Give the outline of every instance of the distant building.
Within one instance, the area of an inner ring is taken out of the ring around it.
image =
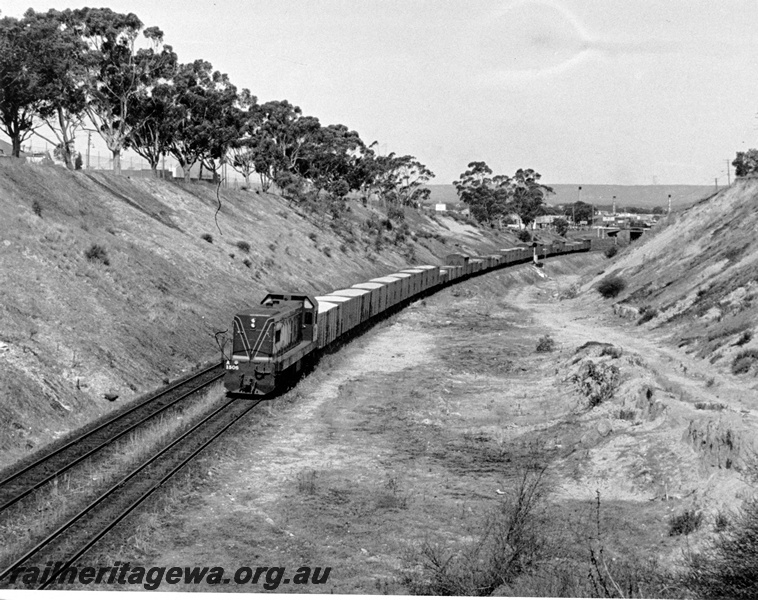
[[[436,212],[443,212],[447,211],[447,205],[443,203],[437,203],[439,204],[435,204],[434,208]]]

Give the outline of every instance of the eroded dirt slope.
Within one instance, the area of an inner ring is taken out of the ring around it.
[[[416,264],[442,264],[445,254],[459,250],[484,252],[510,243],[508,236],[498,239],[476,230],[458,234],[453,221],[437,222],[408,210],[408,229],[398,236],[399,223],[387,224],[382,210],[353,203],[344,220],[336,224],[324,216],[302,211],[276,195],[220,189],[220,201],[215,187],[117,176],[101,172],[75,172],[2,160],[0,164],[0,466],[112,408],[104,393],[118,394],[120,404],[218,355],[213,333],[226,329],[233,313],[259,301],[267,291],[287,290],[322,293]],[[373,214],[374,230],[365,225]]]

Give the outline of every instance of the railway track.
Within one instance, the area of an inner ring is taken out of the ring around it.
[[[41,541],[17,558],[0,573],[0,585],[6,586],[13,573],[26,566],[35,566],[41,569],[48,563],[61,565],[49,575],[46,581],[34,583],[38,589],[44,589],[58,583],[59,575],[63,575],[62,583],[66,583],[66,569],[72,565],[109,532],[125,519],[175,474],[205,448],[246,415],[260,402],[241,402],[228,399],[210,411],[188,430],[144,461],[97,498]]]
[[[0,512],[6,510],[67,471],[155,417],[223,377],[223,366],[216,364],[170,386],[117,414],[110,416],[65,442],[0,479]]]

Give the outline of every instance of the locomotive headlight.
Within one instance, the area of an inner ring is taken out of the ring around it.
[[[239,363],[239,361],[238,360],[234,360],[234,365],[238,365]]]

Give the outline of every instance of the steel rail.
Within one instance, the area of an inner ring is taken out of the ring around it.
[[[21,565],[44,548],[113,495],[128,482],[158,460],[173,448],[191,436],[199,429],[205,426],[216,416],[238,401],[231,399],[209,413],[188,430],[136,467],[127,475],[54,531],[15,561],[0,574],[0,582]],[[158,483],[151,487],[151,489],[95,536],[89,540],[85,548],[76,553],[74,557],[67,560],[65,567],[60,569],[50,576],[47,581],[51,581],[102,537],[131,512],[168,479],[197,454],[259,403],[249,405],[244,412],[236,417],[186,458]]]
[[[140,426],[157,415],[213,383],[224,376],[223,372],[208,381],[184,393],[177,398],[158,408],[126,428],[105,440],[73,460],[68,462],[48,476],[38,480],[28,487],[22,492],[12,497],[0,506],[0,513],[23,499],[33,492],[104,448]],[[171,387],[154,396],[92,430],[76,438],[57,450],[46,455],[0,483],[2,486],[50,460],[74,445],[92,437],[106,427],[133,413],[134,411],[160,399],[160,398],[195,379],[218,368],[218,364],[190,378]]]
[[[108,525],[88,540],[73,556],[68,559],[64,565],[50,576],[47,581],[42,583],[37,589],[46,589],[63,572],[67,569],[110,531],[115,527],[188,463],[203,450],[253,409],[260,401],[251,405],[239,415],[234,418],[219,431],[197,448],[157,482],[152,485],[150,489],[123,511]]]

